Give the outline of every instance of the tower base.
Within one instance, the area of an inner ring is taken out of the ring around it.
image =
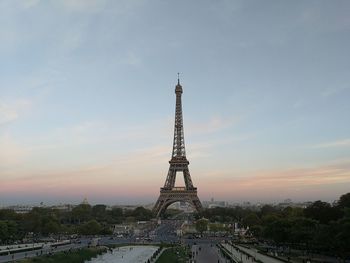
[[[159,217],[164,214],[164,213],[167,208],[167,207],[176,202],[182,201],[188,203],[199,213],[202,209],[202,205],[198,197],[196,188],[190,189],[187,190],[185,187],[175,187],[171,189],[167,189],[161,188],[160,193],[160,195],[153,209],[154,214],[158,217]]]

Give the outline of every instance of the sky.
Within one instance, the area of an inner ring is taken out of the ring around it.
[[[155,202],[165,181],[171,156],[175,107],[175,88],[179,71],[183,88],[183,107],[186,150],[191,176],[201,200],[215,199],[236,202],[275,202],[290,198],[295,201],[318,200],[331,201],[350,191],[350,1],[281,1],[219,0],[215,1],[125,0],[112,1],[98,0],[0,0],[0,204],[77,203],[87,197],[90,203],[104,203],[111,204]],[[183,180],[178,173],[177,185],[183,185]]]

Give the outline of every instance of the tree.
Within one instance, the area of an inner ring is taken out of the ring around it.
[[[226,229],[223,224],[219,223],[210,223],[212,224],[208,224],[209,228],[210,231],[215,232],[225,231]]]
[[[91,220],[87,222],[80,226],[78,230],[80,234],[87,235],[95,235],[100,233],[101,229],[101,225],[95,220]]]
[[[282,212],[284,216],[289,217],[287,218],[296,217],[303,217],[304,215],[304,213],[303,208],[297,207],[286,207]]]
[[[21,215],[16,213],[14,210],[8,209],[0,209],[0,220],[15,220],[13,221],[19,220],[21,219]]]
[[[266,215],[268,215],[273,214],[278,212],[278,210],[272,206],[270,205],[264,205],[261,209],[260,213],[262,217]]]
[[[123,216],[123,212],[122,208],[113,208],[110,213],[111,213],[111,216],[114,217],[121,217]]]
[[[3,242],[16,240],[20,238],[18,230],[18,226],[16,222],[12,220],[7,220],[9,221],[0,221],[0,241]]]
[[[7,220],[7,225],[9,237],[10,239],[14,240],[18,239],[18,226],[16,222],[11,220],[9,220],[8,222]]]
[[[257,213],[251,213],[249,214],[244,217],[243,217],[242,221],[243,225],[251,227],[257,225],[261,224],[261,220],[260,219],[256,214]]]
[[[289,220],[290,224],[290,231],[288,235],[288,240],[294,243],[309,243],[310,239],[311,241],[315,235],[315,233],[317,225],[317,221],[312,219],[301,217],[297,218],[293,218]]]
[[[205,231],[207,230],[208,226],[208,220],[204,218],[197,220],[195,226],[197,231],[201,233],[201,234]]]
[[[150,220],[153,216],[153,214],[151,210],[146,209],[143,207],[137,207],[137,208],[131,211],[128,211],[126,215],[127,216],[136,217],[134,218],[138,221],[145,221]]]
[[[61,228],[59,222],[50,218],[43,224],[42,229],[42,233],[45,235],[51,234],[55,234],[59,233]]]
[[[287,219],[283,218],[276,218],[275,220],[271,221],[269,221],[265,228],[263,233],[265,237],[269,238],[273,240],[277,243],[284,243],[288,241],[291,225],[290,223]]]
[[[260,225],[255,225],[249,228],[249,229],[252,234],[256,237],[261,237],[263,231],[263,227]]]
[[[90,205],[88,204],[81,204],[72,209],[72,215],[76,222],[80,223],[81,222],[85,222],[91,219],[91,210],[92,210]]]
[[[338,206],[341,208],[350,208],[350,193],[349,193],[342,195],[339,200],[338,202]]]
[[[5,242],[8,238],[8,230],[7,223],[4,221],[0,221],[0,240],[1,242]]]
[[[106,211],[108,215],[107,219],[108,223],[113,224],[119,223],[118,224],[123,222],[124,217],[123,213],[123,209],[121,208],[113,208],[112,210],[108,211]]]
[[[24,215],[24,219],[22,225],[24,229],[26,232],[41,233],[42,218],[46,213],[45,211],[39,208],[35,207],[28,213]]]
[[[335,249],[340,256],[344,259],[350,257],[350,218],[345,218],[338,220],[336,224],[335,223],[336,233],[334,238],[335,248]]]
[[[339,219],[342,215],[341,211],[336,207],[331,207],[330,203],[320,201],[316,201],[311,205],[304,210],[304,213],[306,217],[314,219],[318,221],[323,224],[327,224],[331,221],[334,220],[334,221]]]
[[[107,205],[99,204],[92,207],[92,215],[95,219],[106,220],[107,215],[106,206]]]

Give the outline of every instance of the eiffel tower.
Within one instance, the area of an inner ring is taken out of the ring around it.
[[[174,135],[172,157],[169,163],[170,165],[164,187],[160,188],[160,195],[153,209],[154,214],[158,217],[164,213],[168,206],[175,202],[182,201],[189,203],[191,205],[199,212],[203,208],[197,194],[197,188],[193,186],[193,185],[188,167],[189,163],[186,157],[184,135],[181,97],[182,97],[183,90],[178,76],[178,82],[175,89],[176,99],[175,121],[174,130]],[[175,187],[176,172],[183,172],[185,187]]]

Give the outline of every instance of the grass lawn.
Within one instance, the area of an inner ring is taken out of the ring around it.
[[[157,263],[182,263],[188,262],[188,254],[189,252],[187,248],[182,246],[178,246],[176,247],[170,248],[164,251],[161,256],[160,256],[156,262]]]
[[[77,251],[70,252],[64,253],[66,252],[60,252],[55,254],[51,256],[42,256],[28,259],[19,261],[15,261],[17,262],[24,263],[82,263],[86,260],[88,260],[106,251],[106,249],[104,248],[84,248],[84,249]]]

